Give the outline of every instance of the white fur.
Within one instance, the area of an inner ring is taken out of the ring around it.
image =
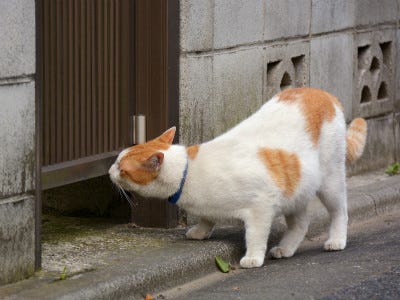
[[[306,130],[306,121],[300,107],[296,104],[280,102],[274,97],[251,116],[226,133],[200,146],[197,156],[194,160],[189,160],[188,173],[182,194],[177,205],[189,213],[200,217],[202,221],[187,232],[187,238],[204,239],[210,236],[215,221],[229,218],[240,219],[245,223],[247,252],[240,262],[243,268],[259,267],[263,264],[271,224],[275,216],[284,214],[288,224],[288,229],[279,245],[271,250],[271,255],[277,258],[292,256],[303,239],[308,227],[309,219],[306,212],[308,202],[318,194],[330,213],[332,220],[328,240],[325,244],[325,250],[340,250],[346,246],[347,218],[347,204],[345,178],[345,143],[346,129],[342,110],[336,108],[336,115],[332,121],[323,123],[318,146],[313,146],[310,135]],[[158,178],[147,185],[142,186],[131,183],[125,183],[127,188],[138,192],[146,196],[161,197],[166,198],[178,190],[187,158],[185,146],[173,145],[164,154],[164,161]],[[269,172],[257,153],[260,147],[277,148],[296,154],[301,162],[301,179],[292,197],[286,199],[282,191],[271,178]],[[115,180],[118,175],[118,166],[113,166],[109,173]]]

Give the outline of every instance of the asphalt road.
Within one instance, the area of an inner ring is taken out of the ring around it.
[[[352,225],[349,230],[349,239],[347,248],[343,251],[337,252],[324,252],[321,248],[326,237],[322,236],[309,241],[305,241],[293,258],[278,260],[266,259],[265,267],[249,270],[237,269],[227,274],[215,273],[206,277],[155,295],[159,299],[303,299],[400,299],[400,213],[396,212],[361,223]]]

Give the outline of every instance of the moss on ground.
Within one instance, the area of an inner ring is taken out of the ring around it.
[[[86,272],[117,261],[121,257],[126,255],[134,257],[136,255],[162,247],[177,240],[183,238],[183,231],[175,230],[151,229],[138,228],[129,224],[118,224],[116,220],[101,218],[92,218],[59,216],[50,214],[43,214],[42,241],[42,254],[43,270],[53,272],[59,276],[64,269],[68,270],[68,277],[72,274],[78,274],[82,272]]]
[[[46,243],[56,243],[62,241],[70,241],[78,237],[83,237],[89,235],[103,234],[106,230],[111,228],[115,226],[116,222],[110,219],[98,218],[85,218],[73,217],[59,216],[47,214],[42,216],[42,241]]]

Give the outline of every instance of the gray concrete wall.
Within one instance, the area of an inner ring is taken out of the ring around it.
[[[352,174],[383,167],[399,159],[400,67],[399,38],[400,0],[181,0],[180,109],[180,141],[186,145],[207,141],[224,132],[255,111],[274,94],[287,87],[308,86],[325,89],[338,97],[344,106],[347,122],[358,116],[367,117],[369,126],[368,141],[364,157],[348,169],[348,173]]]
[[[0,1],[0,137],[1,144],[0,151],[0,285],[25,278],[34,272],[34,260],[35,200],[34,194],[35,186],[35,36],[35,0],[11,0],[9,1]]]

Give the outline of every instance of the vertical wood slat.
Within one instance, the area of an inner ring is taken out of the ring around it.
[[[55,57],[56,50],[55,46],[56,38],[55,25],[54,27],[56,17],[55,6],[55,2],[49,3],[50,9],[50,69],[50,79],[54,80],[56,78],[55,69],[56,64]],[[54,101],[50,101],[49,105],[50,107],[49,125],[50,129],[50,151],[49,155],[50,163],[57,160],[55,156],[56,154],[55,148],[56,148],[55,138],[56,136],[56,126],[55,122],[56,118],[55,117],[56,113]],[[51,99],[55,99],[55,96],[53,84],[52,85],[49,81],[50,97]]]
[[[79,47],[78,31],[80,22],[79,17],[78,5],[80,0],[73,0],[74,4],[73,5],[74,26],[73,27],[73,41],[72,41],[74,45],[73,52],[74,63],[73,67],[74,71],[74,102],[73,100],[74,105],[73,114],[74,114],[73,127],[73,132],[74,140],[73,138],[74,150],[74,154],[73,159],[79,158],[79,151],[80,147],[79,143],[80,141],[78,132],[80,120],[79,107],[79,68],[80,64]]]
[[[73,1],[68,1],[68,17],[70,21],[68,28],[68,36],[66,37],[68,40],[68,69],[66,73],[68,77],[67,81],[68,83],[68,125],[66,130],[68,131],[68,155],[67,160],[72,160],[74,157],[74,66],[73,68],[74,56],[73,57],[74,44],[70,41],[73,41],[74,16],[73,11],[74,13],[73,6]]]
[[[107,61],[108,59],[108,39],[109,33],[108,28],[109,30],[108,9],[108,0],[104,0],[106,1],[102,1],[103,5],[103,24],[104,28],[103,35],[104,38],[103,43],[103,50],[104,48],[103,57],[103,83],[104,87],[103,92],[103,104],[102,102],[104,122],[103,127],[103,151],[106,152],[108,148],[107,130],[108,124],[107,98],[108,94],[108,82],[109,70]]]
[[[113,149],[115,146],[113,142],[113,132],[115,132],[114,124],[113,120],[115,103],[115,98],[113,97],[114,89],[114,80],[115,76],[114,72],[115,60],[115,55],[114,51],[115,43],[115,27],[114,20],[115,16],[114,5],[114,1],[110,1],[109,6],[109,12],[110,10],[109,19],[109,56],[111,59],[111,63],[109,63],[109,91],[108,95],[109,101],[108,100],[109,106],[108,114],[109,118],[109,129],[107,139],[108,137],[108,143],[109,149]]]
[[[69,117],[68,106],[68,83],[69,77],[67,72],[69,63],[68,62],[69,57],[67,51],[63,50],[65,53],[62,57],[62,69],[65,73],[64,77],[64,81],[62,84],[62,97],[63,101],[62,108],[62,133],[63,131],[62,138],[62,157],[69,157],[68,136],[68,121]],[[68,20],[68,4],[65,0],[62,3],[63,16],[62,29],[62,48],[67,50],[68,43],[68,25],[69,27]]]
[[[86,100],[85,81],[86,83],[85,64],[86,60],[85,53],[85,35],[86,15],[85,2],[87,1],[80,0],[78,8],[79,14],[79,26],[78,30],[79,48],[79,57],[80,61],[79,65],[79,83],[80,87],[79,92],[79,111],[80,115],[79,122],[79,128],[76,134],[80,137],[79,144],[79,152],[81,157],[86,157],[86,129],[85,131],[86,104],[87,98]]]
[[[43,107],[43,140],[46,140],[48,142],[42,144],[43,158],[42,164],[47,165],[50,163],[50,142],[49,144],[50,136],[50,128],[49,124],[50,108],[48,104]],[[50,75],[49,64],[41,64],[43,69],[42,75],[43,79],[42,86],[43,91],[42,94],[44,98],[50,98],[48,84]],[[42,18],[43,18],[42,22],[43,36],[50,36],[49,29],[50,31],[49,21],[50,11],[50,5],[45,5],[47,6],[42,6],[43,10]],[[49,51],[50,53],[49,39],[42,38],[42,42],[43,56],[49,58],[50,56]]]
[[[91,26],[92,11],[91,8],[91,0],[85,0],[87,12],[86,17],[86,24],[85,39],[86,43],[85,48],[86,49],[85,64],[86,79],[85,83],[86,89],[86,111],[85,122],[84,126],[86,130],[86,155],[92,155],[92,150],[91,143],[92,139],[91,120],[91,110],[93,109],[92,105],[91,84],[92,77],[91,70],[91,58],[90,54],[92,45],[91,44],[91,38],[90,33],[92,29]]]
[[[91,85],[93,104],[93,108],[91,112],[91,118],[92,140],[91,139],[92,153],[93,154],[98,152],[97,141],[98,141],[97,136],[98,136],[97,131],[98,129],[96,125],[97,123],[97,110],[94,108],[95,104],[95,99],[98,99],[98,83],[97,78],[98,70],[98,66],[96,58],[97,50],[96,52],[97,42],[97,38],[96,33],[94,29],[97,23],[97,0],[91,0],[91,7],[93,15],[91,22],[91,39],[92,43],[91,54]]]
[[[43,12],[41,22],[43,30],[42,44],[43,54],[41,62],[43,72],[42,95],[43,127],[42,131],[43,139],[43,166],[55,164],[119,149],[128,146],[129,140],[129,123],[129,104],[130,98],[129,87],[131,79],[129,69],[123,65],[129,65],[130,56],[129,41],[130,37],[129,20],[129,0],[39,0]]]
[[[119,2],[116,2],[115,5],[115,32],[116,30],[115,37],[115,49],[114,53],[115,73],[114,79],[115,83],[114,96],[115,101],[114,102],[114,117],[113,115],[115,129],[113,130],[116,132],[120,132],[119,125],[118,127],[119,121],[119,100],[118,102],[119,97],[119,93],[118,93],[120,85],[119,84],[119,66],[120,62],[119,57],[119,46],[121,30],[120,29]],[[114,135],[114,145],[118,145],[120,140],[119,139],[119,135]]]
[[[103,88],[104,84],[102,79],[104,70],[103,69],[103,61],[102,59],[104,50],[103,47],[103,36],[101,33],[102,30],[98,30],[97,33],[97,62],[98,68],[97,72],[98,92],[98,97],[99,105],[102,106],[103,102],[103,95],[104,97]],[[99,148],[98,149],[99,152],[103,151],[103,133],[102,135],[104,120],[103,122],[103,118],[102,109],[97,111],[97,119],[99,125],[97,135]],[[102,29],[103,12],[103,1],[97,1],[97,27]]]

